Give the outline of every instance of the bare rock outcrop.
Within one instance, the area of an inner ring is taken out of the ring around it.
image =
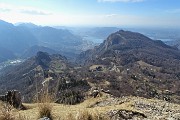
[[[18,109],[22,109],[22,104],[21,95],[19,91],[15,90],[9,90],[11,91],[7,91],[5,95],[0,95],[0,99],[1,101],[9,103],[9,104]]]
[[[133,119],[137,120],[138,119],[142,119],[147,118],[146,115],[145,115],[142,113],[134,111],[128,110],[112,110],[108,112],[109,117],[110,115],[111,120],[126,120]]]

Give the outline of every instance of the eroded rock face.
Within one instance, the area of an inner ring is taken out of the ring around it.
[[[121,120],[136,119],[140,119],[147,118],[144,114],[139,112],[128,110],[112,110],[108,112],[109,117],[110,115],[111,120]]]
[[[1,100],[8,103],[14,107],[20,109],[18,108],[22,108],[22,106],[21,95],[19,91],[15,90],[12,90],[5,93],[7,94],[4,95],[0,95],[0,100]]]

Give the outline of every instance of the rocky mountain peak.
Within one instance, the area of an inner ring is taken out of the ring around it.
[[[116,46],[125,46],[134,47],[132,46],[137,47],[143,47],[147,45],[147,44],[151,44],[153,43],[151,39],[139,33],[132,32],[128,31],[120,30],[110,35],[104,43],[106,50],[109,48]]]

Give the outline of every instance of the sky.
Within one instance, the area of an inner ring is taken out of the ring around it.
[[[40,25],[66,26],[117,26],[137,26],[141,27],[145,26],[150,27],[180,27],[180,0],[0,0],[0,19],[9,22],[13,23],[24,22],[29,22]]]

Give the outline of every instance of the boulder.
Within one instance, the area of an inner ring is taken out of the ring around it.
[[[7,91],[5,95],[0,95],[0,99],[1,101],[9,103],[11,105],[16,108],[21,109],[22,108],[22,104],[21,95],[19,91],[15,90],[9,90],[11,91]]]
[[[40,120],[51,120],[51,119],[47,117],[43,117],[43,118],[38,119]]]
[[[91,96],[95,98],[99,96],[100,96],[100,92],[99,88],[94,87],[96,88],[92,87],[90,90],[89,96]]]

